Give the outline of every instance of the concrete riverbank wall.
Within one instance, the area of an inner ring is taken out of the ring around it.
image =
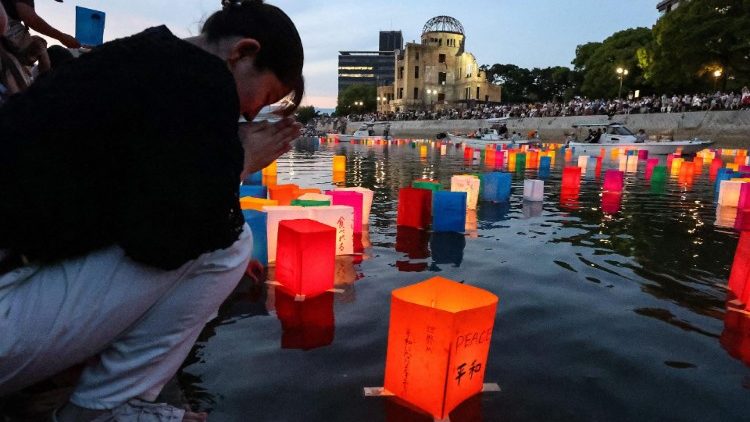
[[[511,119],[506,122],[509,131],[517,131],[525,134],[532,130],[537,130],[544,141],[563,141],[572,130],[572,125],[578,123],[621,122],[634,132],[643,129],[650,135],[670,134],[676,139],[700,138],[714,140],[719,147],[750,147],[750,109],[741,111],[724,111],[648,114],[618,115],[609,118],[605,115],[601,116],[583,116]],[[465,133],[481,128],[487,128],[492,125],[485,120],[425,120],[421,121],[391,121],[391,135],[398,137],[419,137],[432,138],[440,132],[450,132]],[[357,129],[361,123],[357,122],[350,122],[347,127],[347,133],[351,133]],[[333,131],[333,125],[319,125],[318,130]],[[376,127],[377,134],[382,133],[382,127]]]

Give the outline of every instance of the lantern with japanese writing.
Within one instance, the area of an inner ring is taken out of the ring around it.
[[[432,193],[433,199],[432,211],[433,216],[432,229],[435,232],[464,232],[466,221],[466,202],[467,194],[464,192],[457,192],[437,191]]]
[[[432,218],[431,210],[432,204],[432,190],[406,187],[399,190],[399,197],[397,219],[397,225],[411,227],[421,229],[428,229]]]
[[[368,226],[374,197],[374,192],[369,189],[361,187],[350,187],[348,188],[336,188],[335,191],[351,191],[360,193],[363,197],[362,220],[362,225]]]
[[[476,209],[479,196],[480,184],[480,180],[478,177],[471,175],[454,175],[451,179],[451,191],[456,192],[467,192],[467,209]]]
[[[624,175],[622,171],[612,169],[608,169],[605,173],[604,184],[604,191],[613,192],[622,192],[624,185]]]
[[[242,197],[250,197],[263,198],[263,199],[267,198],[267,187],[260,185],[240,185],[239,196]]]
[[[278,201],[279,205],[284,206],[290,205],[292,200],[296,199],[299,195],[299,187],[295,184],[283,184],[268,187],[269,199]]]
[[[332,191],[326,191],[326,195],[331,196],[333,205],[340,205],[352,207],[354,211],[354,218],[353,227],[354,233],[359,233],[362,231],[363,223],[362,216],[363,218],[363,209],[364,205],[363,194],[359,192],[353,191],[334,190]]]
[[[280,221],[278,228],[278,247],[276,253],[276,279],[286,291],[292,294],[303,296],[314,296],[325,292],[333,288],[334,278],[335,259],[336,229],[330,226],[308,219]]]
[[[581,175],[581,168],[576,166],[577,167],[567,167],[563,168],[562,181],[562,185],[561,189],[564,191],[580,191]]]
[[[524,179],[524,185],[523,198],[525,201],[536,202],[543,201],[544,193],[544,181],[540,180],[528,179]]]
[[[268,266],[267,235],[267,215],[265,212],[253,210],[242,210],[243,216],[251,231],[253,240],[253,247],[251,259],[257,260],[264,266]]]
[[[328,292],[300,301],[296,300],[294,296],[280,289],[274,291],[275,308],[276,314],[282,326],[281,349],[293,349],[310,350],[331,344],[334,338],[334,292]]]
[[[355,237],[353,228],[354,224],[354,211],[352,207],[339,205],[331,206],[319,206],[307,208],[307,218],[311,219],[330,226],[336,228],[336,255],[350,255],[354,253],[354,239]]]
[[[340,155],[335,155],[333,158],[333,172],[336,173],[344,173],[346,170],[346,156]]]
[[[498,300],[497,296],[481,289],[452,281],[441,277],[435,277],[420,283],[394,290],[392,294],[384,388],[401,399],[427,412],[437,419],[443,419],[464,400],[482,391],[487,360]]]
[[[511,192],[511,173],[495,172],[485,173],[482,177],[481,190],[481,199],[486,201],[497,202],[505,202],[509,201]]]

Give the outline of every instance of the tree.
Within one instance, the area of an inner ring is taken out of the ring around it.
[[[653,29],[654,41],[643,54],[647,66],[647,76],[652,84],[665,92],[669,91],[686,92],[710,89],[718,82],[722,90],[737,89],[750,82],[750,0],[702,0],[687,2],[660,19]],[[715,75],[716,70],[722,74],[717,82]]]
[[[531,102],[569,99],[577,94],[578,80],[577,73],[568,68],[559,66],[555,67],[527,69],[511,64],[496,64],[485,68],[490,82],[503,85],[503,100],[510,103]]]
[[[298,108],[296,112],[296,120],[304,125],[314,118],[319,117],[320,113],[312,106],[304,106]]]
[[[590,43],[577,46],[576,57],[572,62],[576,70],[582,72],[583,76],[581,91],[584,95],[594,98],[614,97],[618,94],[620,81],[616,69],[620,67],[628,70],[628,75],[623,77],[624,90],[633,89],[648,90],[644,76],[644,71],[639,65],[637,52],[641,49],[650,45],[652,38],[651,30],[647,28],[634,28],[617,32],[601,43]]]
[[[512,64],[495,64],[487,68],[486,74],[490,82],[502,85],[502,96],[504,102],[515,103],[528,101],[528,88],[533,81],[529,70]]]
[[[348,87],[339,93],[336,110],[336,115],[343,116],[354,113],[372,112],[376,110],[377,105],[376,98],[376,87],[372,85],[356,84]],[[363,102],[363,106],[355,105],[355,102]]]

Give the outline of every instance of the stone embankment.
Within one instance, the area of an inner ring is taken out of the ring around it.
[[[572,125],[579,123],[620,122],[624,124],[634,132],[643,129],[650,135],[670,134],[675,139],[686,139],[697,138],[714,140],[719,147],[750,147],[750,110],[722,111],[650,114],[617,115],[610,118],[606,116],[584,116],[533,118],[515,118],[507,121],[508,131],[517,131],[525,134],[532,130],[537,130],[544,141],[563,141],[567,134],[573,132]],[[420,137],[433,138],[437,134],[443,132],[466,133],[481,128],[487,128],[492,125],[486,120],[424,120],[420,121],[391,121],[391,135],[398,137]],[[351,133],[359,127],[360,123],[351,121],[347,127],[347,133]],[[318,130],[331,131],[334,125],[319,125]],[[376,127],[377,134],[382,133],[382,127]]]

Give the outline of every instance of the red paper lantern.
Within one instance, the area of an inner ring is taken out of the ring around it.
[[[432,197],[432,190],[406,187],[399,190],[399,197],[397,221],[397,226],[405,226],[423,229],[427,229],[432,219],[431,213]]]
[[[577,166],[571,166],[563,168],[562,181],[562,187],[561,187],[563,191],[576,191],[580,190],[581,168]]]
[[[498,300],[497,296],[478,288],[462,284],[440,277],[435,277],[417,284],[395,290],[392,294],[384,388],[401,399],[429,413],[438,419],[443,419],[464,400],[480,392],[483,388],[484,376]]]
[[[313,296],[327,291],[333,288],[334,278],[336,239],[336,228],[308,219],[280,221],[278,229],[278,242],[276,256],[276,277],[281,286],[292,294],[308,296]]]
[[[744,304],[745,309],[750,309],[750,283],[748,282],[750,278],[750,232],[741,232],[737,248],[735,254],[728,284],[728,288],[731,294],[730,299],[736,299]]]
[[[732,357],[741,361],[747,365],[750,365],[750,316],[742,312],[742,309],[735,309],[728,306],[724,315],[724,329],[719,340],[721,345]]]
[[[646,180],[650,180],[653,173],[653,169],[658,165],[658,159],[654,158],[649,158],[648,160],[647,158],[647,163],[645,173],[645,178]]]
[[[603,190],[609,192],[622,192],[624,185],[624,173],[621,171],[613,169],[608,169],[605,173]]]

